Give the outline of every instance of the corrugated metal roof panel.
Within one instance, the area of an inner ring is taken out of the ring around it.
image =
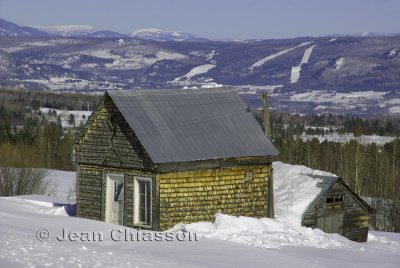
[[[188,90],[149,90],[111,91],[107,92],[140,140],[152,159],[154,163],[162,163],[253,156],[274,156],[278,154],[277,150],[265,136],[261,128],[251,113],[246,111],[246,106],[236,91],[225,89],[190,89]]]

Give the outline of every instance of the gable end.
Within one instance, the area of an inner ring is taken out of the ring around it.
[[[144,170],[154,170],[154,165],[150,157],[137,137],[107,93],[103,98],[99,106],[87,122],[78,139],[75,145],[75,162],[79,164],[88,164],[107,167],[130,168]]]

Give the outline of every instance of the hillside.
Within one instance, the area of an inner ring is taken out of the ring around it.
[[[203,87],[215,87],[226,86],[236,88],[250,105],[261,107],[260,94],[264,89],[270,92],[272,110],[314,114],[326,113],[359,115],[365,117],[377,115],[400,115],[400,91],[398,74],[400,73],[400,36],[396,35],[337,36],[333,37],[307,37],[287,39],[230,41],[214,41],[179,32],[171,32],[154,29],[137,30],[129,37],[108,31],[100,31],[72,37],[29,35],[18,34],[24,27],[18,27],[14,33],[3,36],[0,42],[0,88],[23,88],[35,90],[102,92],[108,89]]]

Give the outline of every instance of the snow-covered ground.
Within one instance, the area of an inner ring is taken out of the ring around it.
[[[361,101],[370,100],[374,100],[383,99],[385,95],[390,92],[381,92],[375,91],[369,90],[371,91],[358,91],[345,93],[324,91],[313,91],[302,93],[295,94],[290,97],[290,101],[305,102],[325,103],[340,104],[356,104]]]
[[[356,243],[334,234],[325,234],[320,231],[299,226],[295,221],[289,221],[285,214],[291,215],[296,209],[285,203],[288,209],[285,211],[277,209],[278,219],[258,219],[246,217],[236,217],[218,213],[213,223],[198,223],[177,225],[174,229],[198,233],[200,241],[159,241],[113,241],[109,235],[116,230],[126,230],[119,226],[96,221],[70,217],[60,201],[41,196],[25,196],[21,197],[0,198],[0,267],[336,267],[400,267],[400,234],[371,232],[367,243]],[[76,177],[74,172],[63,172],[53,171],[48,178],[57,181],[61,192],[66,193]],[[60,241],[56,238],[61,236],[65,228],[69,233],[73,232],[93,234],[95,232],[105,235],[102,241],[82,241],[86,236],[79,235],[79,241]],[[302,167],[291,167],[299,173],[318,172]],[[40,242],[37,237],[45,237],[44,228],[49,232],[48,241]],[[281,167],[288,170],[287,166],[281,163],[274,163],[274,168],[279,171]],[[293,196],[276,198],[294,201],[295,191],[291,191]],[[290,177],[289,172],[274,175]],[[306,181],[304,186],[311,187]],[[125,229],[133,232],[133,229]]]
[[[358,137],[355,137],[353,133],[340,134],[336,133],[332,133],[324,135],[310,135],[303,133],[299,138],[304,141],[309,141],[315,138],[321,143],[321,142],[328,141],[342,143],[347,143],[351,141],[351,140],[355,140],[360,143],[365,145],[374,143],[378,145],[383,145],[392,141],[396,139],[396,137],[385,136],[373,135],[362,135]]]
[[[39,109],[42,114],[49,116],[47,117],[51,122],[51,120],[55,122],[57,121],[57,116],[60,116],[61,120],[61,123],[64,128],[66,128],[74,126],[69,124],[69,120],[70,114],[73,114],[74,116],[75,121],[75,125],[79,127],[80,123],[85,124],[88,119],[92,113],[92,111],[81,111],[65,110],[53,109],[44,107],[40,107]],[[50,110],[55,111],[57,115],[52,117],[48,115]]]

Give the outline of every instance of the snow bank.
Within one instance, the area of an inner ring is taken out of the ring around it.
[[[351,247],[353,242],[337,234],[327,234],[318,229],[313,229],[301,226],[302,216],[305,211],[313,200],[317,197],[321,190],[318,184],[322,182],[321,176],[337,177],[333,173],[316,170],[303,166],[286,164],[281,162],[273,162],[274,176],[274,193],[275,213],[276,219],[264,218],[260,219],[241,216],[231,216],[220,213],[215,214],[215,222],[201,222],[189,224],[182,224],[175,226],[172,230],[178,231],[199,233],[202,237],[219,239],[264,248],[280,248],[290,246],[303,246],[317,248],[344,248]]]
[[[323,180],[316,178],[320,176],[337,176],[331,173],[312,169],[305,166],[287,164],[280,162],[273,162],[274,178],[274,191],[275,217],[291,225],[300,226],[301,224],[303,214],[309,205],[317,196],[322,190],[316,186]]]
[[[30,212],[47,215],[62,216],[76,216],[76,204],[63,200],[57,198],[39,195],[22,195],[20,196],[6,197],[9,199],[21,200],[29,203],[35,205],[33,210]]]
[[[179,224],[170,230],[197,233],[204,238],[209,238],[223,240],[256,247],[265,248],[271,248],[296,247],[300,246],[329,249],[330,248],[347,248],[351,247],[352,242],[341,236],[336,234],[327,234],[317,229],[313,229],[300,226],[294,226],[283,221],[267,218],[260,219],[241,216],[239,217],[216,213],[214,223],[208,222],[200,222],[189,224]]]

